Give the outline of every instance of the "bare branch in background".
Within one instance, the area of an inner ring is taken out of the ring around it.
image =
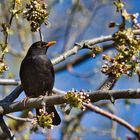
[[[39,28],[39,32],[40,40],[41,41],[45,40],[43,39],[43,35],[41,31],[41,28]]]
[[[101,90],[111,90],[114,86],[118,79],[116,79],[113,75],[109,75],[108,77],[101,85],[98,89]]]
[[[78,127],[79,126],[81,121],[84,116],[85,112],[88,112],[86,111],[84,112],[80,112],[80,113],[73,117],[69,120],[64,120],[64,125],[62,129],[61,138],[63,140],[67,140],[71,138],[73,133]]]
[[[89,51],[88,52],[84,54],[81,56],[79,56],[69,62],[67,62],[61,65],[53,67],[55,68],[55,72],[59,72],[67,69],[68,64],[71,63],[73,66],[78,65],[83,63],[92,57],[92,53],[93,52]],[[113,48],[112,44],[108,44],[106,45],[102,45],[103,51],[104,52],[112,48]],[[97,57],[99,54],[96,54]]]
[[[8,39],[9,35],[8,32],[5,32],[4,37],[4,46],[3,50],[5,50],[8,44]],[[13,12],[12,11],[11,16],[8,23],[8,29],[12,28],[11,27],[14,16],[15,16]],[[12,10],[15,10],[16,2],[16,0],[13,1]],[[3,61],[5,54],[5,53],[3,53],[1,58]]]
[[[137,130],[136,128],[131,125],[126,121],[119,117],[115,115],[100,108],[96,106],[91,104],[92,103],[86,104],[84,102],[84,106],[94,112],[101,115],[106,117],[112,120],[117,122],[122,125],[128,129],[136,135],[138,139],[140,138],[140,134]]]
[[[0,126],[4,133],[8,136],[10,140],[16,140],[15,137],[10,129],[5,122],[2,116],[0,118]]]
[[[59,56],[53,59],[52,58],[52,62],[54,65],[59,63],[63,61],[68,57],[73,55],[77,53],[79,50],[87,48],[90,49],[96,44],[104,42],[111,41],[113,39],[112,35],[107,35],[109,36],[104,36],[88,40],[85,40],[81,42],[75,44],[73,48],[65,52]],[[133,31],[136,35],[140,34],[140,30],[135,30]]]
[[[22,83],[18,80],[14,79],[4,79],[0,78],[0,85],[10,85],[8,86],[13,85],[20,85]]]
[[[1,103],[7,104],[13,102],[17,97],[18,99],[18,97],[23,90],[22,86],[20,85],[18,86],[7,96],[2,100],[0,102]]]
[[[9,114],[6,114],[8,115],[4,115],[9,118],[17,121],[30,122],[32,121],[32,119],[26,118],[17,117]]]
[[[66,27],[66,29],[64,37],[65,37],[64,40],[64,44],[65,50],[71,49],[69,48],[73,46],[72,45],[81,35],[85,34],[87,29],[89,28],[87,27],[90,27],[93,22],[92,22],[96,16],[96,15],[100,9],[104,7],[110,3],[110,1],[108,1],[104,3],[103,3],[100,1],[95,1],[93,5],[91,10],[82,3],[82,1],[77,0],[73,5],[73,6],[70,11],[71,11]],[[76,17],[76,10],[78,14],[79,11],[78,8],[80,9],[82,14],[83,14],[83,18],[82,18],[78,20],[76,20],[78,19],[73,17]],[[78,29],[77,33],[76,31],[74,31],[72,33],[71,29],[72,31],[72,27],[73,23],[75,25],[77,25]]]

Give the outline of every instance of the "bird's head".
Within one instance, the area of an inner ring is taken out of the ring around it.
[[[33,44],[31,46],[28,51],[27,55],[37,55],[46,54],[48,48],[53,45],[56,44],[56,41],[45,42],[39,41],[37,42],[36,42]]]

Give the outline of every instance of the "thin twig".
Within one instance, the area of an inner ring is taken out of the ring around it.
[[[2,116],[0,118],[0,126],[4,133],[8,136],[10,140],[15,140],[15,138],[11,131],[6,124]],[[8,39],[9,33],[7,32],[5,32],[4,37],[5,37],[4,42],[4,47],[3,49],[4,51],[7,46],[8,44]],[[14,12],[12,11],[11,15],[8,26],[8,29],[10,29],[12,24],[13,19],[15,15],[14,16]],[[13,5],[12,10],[13,10],[15,9],[16,5],[16,0],[14,0],[13,3]],[[1,60],[2,62],[4,60],[5,54],[6,53],[2,53]]]
[[[110,119],[117,122],[125,127],[135,134],[138,138],[140,138],[140,134],[136,129],[135,127],[134,127],[126,121],[119,117],[115,115],[100,108],[96,106],[91,104],[91,103],[88,104],[84,103],[84,106],[89,109],[96,113],[97,113]]]
[[[40,41],[43,41],[43,35],[41,31],[41,26],[39,29]]]
[[[5,43],[4,47],[6,47],[2,49],[5,49],[6,48],[8,43],[8,38],[9,34],[10,33],[6,32],[5,36],[4,45]],[[13,19],[15,15],[14,16],[14,12],[12,12],[11,15],[8,26],[8,29],[10,29],[12,24]],[[13,1],[13,5],[12,9],[14,10],[16,5],[16,0]],[[3,60],[5,55],[3,52],[1,59]]]
[[[23,90],[22,86],[20,85],[18,86],[7,96],[2,100],[1,99],[0,104],[4,104],[2,103],[7,104],[8,102],[8,104],[12,102],[17,98],[18,98],[18,97]]]
[[[32,121],[32,119],[26,118],[17,117],[9,114],[4,115],[9,118],[17,121],[30,122]]]
[[[61,137],[62,140],[67,140],[71,139],[72,134],[75,132],[81,121],[81,120],[84,116],[85,112],[88,112],[86,111],[84,112],[80,112],[80,113],[73,117],[69,120],[64,120],[64,124],[62,128]]]
[[[108,77],[102,84],[98,89],[99,90],[112,90],[116,83],[118,79],[115,79],[117,78],[113,75],[109,75]],[[111,103],[113,103],[114,105],[115,101],[114,97],[110,94],[110,99]]]
[[[67,46],[66,45],[68,44],[69,36],[73,37],[75,35],[71,34],[71,32],[70,31],[73,24],[74,16],[75,15],[77,10],[79,6],[78,7],[79,3],[79,0],[75,1],[74,1],[71,8],[71,11],[68,17],[67,23],[65,28],[64,39],[64,45],[63,43],[64,47],[63,46],[64,49],[62,50],[67,50]]]
[[[16,140],[14,136],[9,128],[5,122],[2,116],[0,118],[0,126],[4,133],[8,136],[10,140]]]
[[[21,84],[20,80],[12,79],[4,79],[0,78],[0,85],[20,85]]]
[[[72,65],[74,66],[82,63],[86,61],[91,58],[92,54],[91,50],[90,52],[89,50],[88,52],[84,54],[81,56],[76,57],[75,59],[71,60]],[[54,67],[55,71],[56,72],[62,71],[61,72],[64,70],[66,70],[67,66],[69,63],[69,61],[61,65],[59,65]],[[107,45],[102,45],[103,51],[109,50],[109,49],[113,48],[112,44],[105,44]],[[97,57],[99,54],[96,54]]]
[[[98,89],[99,90],[111,90],[114,86],[118,79],[114,78],[116,77],[112,75],[109,75],[107,79],[102,83]]]
[[[65,52],[59,56],[51,60],[53,64],[54,65],[55,65],[63,61],[70,56],[71,56],[77,53],[79,50],[87,48],[88,49],[89,49],[93,48],[95,44],[102,43],[104,42],[113,40],[113,39],[112,35],[107,35],[109,36],[104,36],[88,40],[85,40],[75,44],[73,48]],[[136,35],[140,34],[140,30],[133,30],[134,34]]]

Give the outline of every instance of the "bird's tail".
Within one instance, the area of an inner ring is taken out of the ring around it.
[[[48,106],[50,107],[46,107],[46,112],[49,114],[53,112],[54,114],[54,116],[52,120],[53,121],[52,124],[55,125],[59,125],[61,123],[61,119],[54,106]],[[38,107],[36,110],[36,114],[39,115],[40,115]]]

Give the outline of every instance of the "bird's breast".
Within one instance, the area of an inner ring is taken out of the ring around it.
[[[53,67],[50,61],[44,56],[45,57],[28,58],[27,59],[25,58],[22,63],[21,66],[20,72],[21,82],[26,95],[30,97],[37,97],[41,95],[45,95],[47,93],[51,93],[54,83],[54,72]]]

